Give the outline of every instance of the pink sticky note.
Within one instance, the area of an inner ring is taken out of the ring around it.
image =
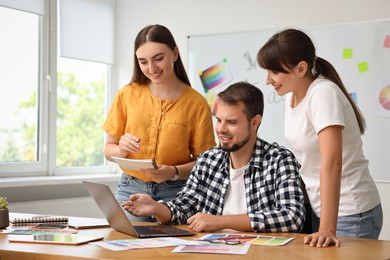
[[[383,47],[388,48],[390,48],[390,35],[387,35],[385,38],[384,42]]]

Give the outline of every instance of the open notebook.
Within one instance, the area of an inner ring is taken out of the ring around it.
[[[86,181],[82,181],[91,195],[106,218],[112,228],[123,233],[125,233],[135,237],[144,238],[149,237],[160,237],[183,236],[188,236],[195,235],[195,233],[177,228],[167,225],[157,225],[137,226],[133,225],[131,221],[127,218],[126,214],[123,209],[119,204],[116,199],[114,195],[107,184]]]

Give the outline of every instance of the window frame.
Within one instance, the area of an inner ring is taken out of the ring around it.
[[[58,0],[44,0],[45,7],[45,14],[39,16],[39,46],[38,83],[37,98],[38,102],[37,143],[37,161],[31,162],[0,162],[0,178],[38,177],[69,176],[100,174],[107,174],[120,173],[118,168],[115,164],[105,162],[104,166],[92,166],[56,167],[56,135],[57,129],[56,125],[57,115],[57,59],[59,50],[58,41],[58,35],[59,31],[58,24],[58,10],[59,4]],[[110,101],[110,95],[113,90],[112,65],[108,65],[107,84],[107,88],[105,102],[107,108]],[[104,135],[106,135],[102,129],[95,129]]]
[[[37,107],[37,115],[38,119],[37,124],[37,161],[31,162],[1,162],[0,177],[6,177],[35,176],[44,176],[47,171],[48,158],[47,153],[47,141],[48,133],[45,131],[48,120],[44,113],[48,110],[45,105],[48,103],[48,97],[46,93],[48,88],[47,81],[42,75],[48,75],[47,70],[47,58],[49,55],[48,40],[48,23],[49,23],[47,14],[49,2],[45,0],[45,15],[34,14],[38,16],[38,42],[39,40],[38,48],[38,62],[37,66],[38,70]],[[5,6],[3,7],[13,9],[16,11],[21,11],[10,7]]]

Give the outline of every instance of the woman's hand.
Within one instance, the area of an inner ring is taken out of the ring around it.
[[[313,247],[327,247],[334,244],[335,246],[339,247],[340,245],[340,241],[333,232],[325,231],[318,231],[320,232],[313,233],[304,237],[304,244],[308,244]]]
[[[143,169],[141,169],[141,172],[145,173],[148,177],[152,179],[152,181],[158,183],[162,183],[168,181],[170,181],[175,174],[176,172],[174,167],[172,166],[162,165],[158,165],[158,169],[149,168]]]
[[[133,134],[127,133],[126,134],[122,135],[119,141],[119,145],[118,143],[120,154],[125,156],[122,157],[126,157],[129,152],[138,153],[140,150],[140,143],[141,139]]]

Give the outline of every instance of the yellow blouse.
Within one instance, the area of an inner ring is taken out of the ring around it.
[[[105,122],[103,128],[109,135],[119,140],[123,134],[130,133],[140,138],[140,153],[129,153],[127,158],[132,159],[154,159],[157,164],[174,165],[178,165],[187,163],[195,159],[201,153],[206,150],[215,146],[215,138],[213,130],[212,116],[210,108],[204,97],[194,89],[188,86],[180,97],[175,100],[163,100],[152,95],[147,86],[134,83],[125,86],[119,90],[115,97]],[[130,175],[146,182],[150,182],[152,180],[141,172],[121,168],[124,172]]]

